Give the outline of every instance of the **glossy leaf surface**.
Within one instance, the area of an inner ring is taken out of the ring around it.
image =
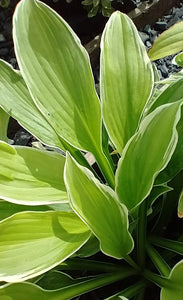
[[[169,278],[170,282],[167,285],[167,287],[162,288],[161,293],[161,300],[173,300],[171,299],[178,300],[182,300],[183,290],[182,280],[183,276],[183,262],[182,260],[178,263],[177,263],[171,271]]]
[[[162,33],[154,42],[148,53],[149,56],[152,61],[159,59],[163,57],[177,53],[183,50],[183,21],[180,22],[174,25],[167,30]]]
[[[88,225],[99,240],[100,242],[101,250],[106,254],[120,259],[132,250],[133,246],[132,239],[128,231],[128,213],[126,207],[122,204],[119,203],[113,190],[110,188],[100,183],[89,170],[81,166],[68,154],[66,159],[65,176],[65,182],[72,208],[84,221]]]
[[[73,145],[78,148],[87,150],[93,153],[96,148],[101,148],[101,139],[100,135],[101,119],[100,104],[94,86],[94,82],[89,61],[87,52],[81,44],[78,38],[66,22],[55,12],[43,3],[35,0],[31,1],[23,0],[18,5],[15,12],[13,22],[13,35],[16,55],[21,72],[35,102],[46,119],[60,136]]]
[[[24,212],[15,214],[11,217],[6,219],[0,223],[0,233],[1,237],[0,244],[0,281],[15,282],[26,280],[39,275],[49,270],[60,263],[65,260],[81,247],[88,239],[90,235],[90,232],[87,226],[72,212]]]
[[[142,122],[137,133],[133,136],[126,146],[119,161],[118,168],[116,174],[116,190],[121,202],[125,204],[130,211],[141,203],[147,196],[150,192],[155,178],[160,171],[167,165],[175,149],[178,138],[176,127],[180,117],[180,102],[176,102],[176,103],[164,105],[159,107],[146,117]]]
[[[55,152],[43,151],[31,148],[18,146],[13,147],[3,142],[0,142],[0,198],[10,202],[27,205],[39,205],[43,204],[68,202],[66,190],[63,179],[63,171],[65,162],[65,158],[61,155]]]
[[[153,84],[153,72],[151,63],[146,52],[145,47],[140,38],[134,24],[128,16],[119,12],[115,12],[109,20],[102,35],[101,48],[101,64],[100,85],[103,110],[103,118],[111,139],[119,152],[121,154],[123,147],[129,139],[136,131],[141,114],[145,104],[151,92]]]
[[[0,105],[3,109],[20,123],[24,128],[30,132],[35,136],[42,142],[50,146],[55,146],[60,148],[64,150],[64,146],[62,145],[61,140],[44,116],[43,116],[34,103],[23,79],[21,75],[18,71],[13,70],[11,66],[4,61],[0,60]]]

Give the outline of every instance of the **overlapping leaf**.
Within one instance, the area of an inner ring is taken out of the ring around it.
[[[149,56],[152,61],[156,60],[169,55],[177,53],[183,50],[183,22],[179,22],[162,33],[154,42],[148,53]]]
[[[0,198],[15,203],[29,205],[38,205],[67,202],[68,200],[66,190],[63,179],[63,171],[65,162],[65,158],[61,155],[55,152],[43,151],[31,148],[18,146],[14,147],[0,141]]]
[[[116,190],[121,202],[125,204],[130,211],[141,203],[149,193],[151,189],[156,176],[168,163],[175,149],[178,139],[176,128],[176,126],[180,118],[180,111],[181,101],[164,105],[159,107],[146,117],[142,122],[137,133],[133,136],[126,146],[122,154],[122,156],[119,162],[116,174]]]
[[[84,278],[79,281],[81,282],[75,283],[73,279],[73,285],[70,278],[70,285],[56,290],[48,291],[28,282],[11,284],[8,284],[4,286],[0,286],[0,296],[1,300],[25,300],[25,294],[26,296],[26,300],[63,300],[67,300],[84,293],[106,285],[114,282],[134,274],[134,270],[130,269],[122,270],[123,271],[110,274],[98,276],[96,278],[88,279]]]
[[[0,223],[0,281],[15,282],[26,280],[41,274],[47,271],[66,259],[79,249],[88,239],[90,235],[90,231],[86,225],[72,212],[24,212],[15,214],[11,217],[6,219]]]
[[[58,134],[71,144],[78,148],[87,150],[95,153],[95,149],[101,147],[101,139],[100,135],[101,119],[100,104],[94,86],[94,82],[87,53],[77,37],[67,23],[56,13],[43,3],[35,0],[29,1],[23,0],[18,5],[14,15],[13,24],[13,35],[16,55],[21,72],[35,102],[44,116],[53,127]]]
[[[64,146],[62,145],[61,140],[52,127],[46,119],[41,113],[35,105],[33,101],[22,77],[18,71],[14,71],[11,66],[4,61],[0,60],[0,106],[10,115],[17,120],[21,125],[35,136],[41,141],[46,144],[50,146],[55,146],[60,148],[64,150]]]
[[[183,276],[183,262],[182,260],[178,263],[177,263],[171,271],[169,278],[169,283],[167,283],[167,286],[163,287],[161,291],[161,300],[173,300],[171,299],[178,300],[182,300],[183,290],[182,280]]]
[[[143,108],[149,97],[153,86],[153,72],[151,63],[146,52],[145,46],[144,46],[133,23],[129,17],[119,12],[115,12],[111,17],[108,22],[103,33],[101,45],[101,68],[100,81],[101,95],[103,110],[103,118],[111,139],[116,147],[119,153],[121,153],[124,146],[129,139],[136,131]]]
[[[89,226],[100,242],[101,250],[106,254],[115,257],[119,259],[123,257],[132,250],[133,246],[132,239],[128,231],[128,213],[126,207],[122,204],[119,203],[113,190],[99,182],[89,170],[81,166],[68,155],[67,156],[64,179],[70,199],[71,206],[75,211],[84,221]]]

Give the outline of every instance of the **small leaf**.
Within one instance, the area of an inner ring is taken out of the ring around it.
[[[67,202],[68,200],[65,185],[63,179],[63,172],[65,161],[65,157],[55,152],[47,151],[43,151],[31,148],[18,146],[13,147],[3,142],[0,142],[0,198],[14,203],[28,205],[40,205]]]
[[[14,70],[11,66],[4,61],[0,60],[0,105],[5,111],[19,122],[24,128],[30,132],[35,136],[42,142],[47,145],[52,146],[58,147],[64,150],[65,149],[59,137],[52,127],[46,119],[38,109],[34,103],[23,79],[19,72]]]
[[[182,102],[177,102],[160,106],[145,118],[140,125],[138,132],[134,135],[128,143],[123,151],[122,156],[119,162],[116,174],[116,191],[121,202],[125,204],[130,211],[137,206],[147,197],[151,190],[155,178],[160,171],[165,168],[168,163],[169,162],[174,151],[178,140],[178,134],[177,136],[176,126],[180,118],[180,109]]]
[[[0,281],[15,282],[26,280],[44,273],[65,260],[80,248],[88,239],[90,235],[90,232],[85,224],[72,212],[20,212],[0,222],[0,234],[1,238],[0,243]]]
[[[99,100],[95,90],[94,81],[91,70],[88,54],[81,44],[79,39],[68,24],[55,12],[42,2],[34,0],[31,1],[21,0],[17,6],[14,14],[13,23],[13,36],[16,55],[21,73],[37,106],[46,119],[52,126],[58,135],[77,148],[89,151],[94,153],[96,149],[101,148],[101,112]]]
[[[150,49],[148,53],[149,56],[152,62],[153,61],[159,59],[163,57],[177,53],[183,50],[183,21],[182,21],[178,23],[177,23],[164,32],[155,40],[153,45]]]
[[[103,32],[101,44],[101,60],[100,87],[104,122],[111,139],[120,154],[124,146],[129,139],[135,132],[137,128],[142,111],[151,93],[153,85],[153,69],[145,47],[140,38],[134,24],[128,16],[119,12],[115,12],[109,20]]]
[[[100,251],[100,247],[98,239],[93,235],[92,234],[90,238],[75,254],[76,256],[81,257],[85,257],[85,258],[93,255]]]
[[[175,60],[176,64],[181,67],[183,67],[183,52],[179,53],[177,56],[176,54]]]
[[[171,270],[169,278],[169,283],[168,281],[167,286],[162,288],[161,291],[161,300],[173,300],[171,299],[178,300],[182,300],[183,290],[182,280],[183,276],[183,260],[180,261],[180,262],[176,264],[172,270]]]
[[[100,241],[101,250],[108,255],[119,259],[123,257],[133,249],[133,242],[128,230],[128,212],[125,206],[119,203],[113,190],[110,188],[100,183],[89,170],[81,166],[68,154],[67,156],[64,179],[70,200],[70,203],[73,209],[89,227]]]

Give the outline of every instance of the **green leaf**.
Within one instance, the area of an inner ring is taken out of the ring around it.
[[[182,260],[178,263],[177,263],[171,271],[169,278],[169,281],[166,287],[163,287],[161,291],[161,300],[173,300],[171,299],[178,300],[182,300],[183,290],[182,280],[183,276],[183,260]]]
[[[154,186],[150,193],[149,198],[148,196],[148,201],[150,205],[153,205],[156,200],[157,199],[162,195],[168,192],[173,190],[172,188],[166,185],[156,185],[158,186]]]
[[[20,205],[12,203],[6,201],[0,200],[0,221],[1,221],[6,218],[7,218],[16,213],[29,210],[30,211],[43,211],[54,210],[50,207],[45,205],[37,206],[30,206],[28,207],[24,205]]]
[[[148,103],[146,109],[146,114],[152,112],[156,108],[162,105],[169,103],[176,102],[182,99],[183,97],[183,78],[178,79],[174,82],[172,83],[164,89],[162,91],[158,96],[153,99],[153,101]]]
[[[78,257],[88,257],[93,255],[100,251],[100,247],[98,239],[93,235],[91,235],[90,239],[74,254]]]
[[[0,281],[15,282],[26,280],[39,275],[49,270],[60,263],[65,260],[80,248],[88,239],[90,235],[90,232],[87,226],[72,212],[20,212],[0,222],[0,234],[1,238],[0,243]]]
[[[129,139],[135,132],[143,109],[151,93],[153,85],[153,71],[151,63],[146,52],[146,49],[139,36],[134,24],[128,16],[119,12],[115,12],[109,20],[103,32],[101,46],[101,64],[100,84],[103,113],[104,122],[109,133],[111,139],[120,154],[124,146]]]
[[[89,227],[100,241],[101,250],[108,255],[119,259],[123,257],[133,249],[133,242],[128,230],[128,212],[125,206],[119,203],[117,198],[114,192],[111,188],[100,183],[89,170],[81,166],[68,154],[67,157],[64,177],[67,190],[70,199],[70,203],[73,209]]]
[[[176,54],[175,60],[176,64],[181,67],[183,67],[183,52],[179,53],[177,56]]]
[[[183,109],[182,107],[181,113],[181,117],[179,122],[177,126],[178,138],[178,142],[176,148],[170,161],[166,168],[160,173],[156,179],[155,183],[157,184],[161,184],[170,181],[179,171],[183,169],[183,158],[182,160],[183,154]],[[161,94],[156,97],[146,110],[146,113],[152,112],[155,108],[167,103],[176,102],[183,98],[183,79],[181,78],[182,79],[178,79],[167,87],[165,90],[163,90]]]
[[[57,289],[71,285],[78,282],[74,279],[72,277],[65,273],[54,270],[51,270],[51,271],[45,274],[44,275],[40,280],[35,283],[44,289],[48,290],[52,290]]]
[[[5,141],[3,142],[8,142],[7,132],[8,128],[9,118],[10,117],[4,110],[0,108],[0,140]]]
[[[0,199],[19,204],[30,205],[38,205],[67,202],[68,200],[65,185],[63,179],[63,172],[65,161],[65,157],[55,152],[42,151],[37,149],[18,146],[13,147],[3,142],[0,142],[0,158],[1,156],[0,165]]]
[[[21,73],[30,91],[34,101],[41,112],[57,133],[61,137],[76,147],[94,153],[96,148],[101,148],[101,138],[100,134],[101,124],[101,113],[99,100],[95,90],[93,78],[87,52],[81,44],[80,41],[68,24],[55,12],[43,3],[35,0],[32,1],[22,0],[17,7],[13,19],[13,36],[16,54]]]
[[[166,167],[175,149],[178,139],[178,135],[176,130],[176,126],[180,117],[180,108],[182,103],[178,102],[164,105],[159,107],[146,117],[141,123],[138,131],[130,140],[123,151],[122,156],[119,162],[116,174],[116,191],[121,202],[125,204],[130,211],[137,206],[147,197],[151,190],[155,178],[160,171]]]
[[[152,62],[153,61],[159,59],[163,57],[177,53],[183,50],[183,21],[180,22],[174,25],[167,30],[162,33],[154,42],[153,46],[149,50],[148,54]]]
[[[63,300],[67,300],[87,292],[106,285],[114,282],[134,274],[134,270],[130,269],[131,270],[127,269],[120,272],[116,272],[116,273],[99,276],[93,279],[84,280],[83,282],[78,283],[59,289],[52,291],[47,291],[33,284],[27,282],[23,283],[8,284],[4,286],[0,287],[0,300],[25,300],[25,294],[26,296],[26,300]]]
[[[14,70],[11,66],[4,61],[0,60],[0,105],[5,111],[19,122],[24,128],[30,132],[35,136],[42,142],[50,146],[55,146],[60,148],[64,150],[61,140],[52,127],[36,106],[33,101],[22,77],[19,72]]]

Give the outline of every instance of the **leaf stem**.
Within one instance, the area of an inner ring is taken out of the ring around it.
[[[109,162],[107,158],[102,150],[103,149],[96,149],[96,151],[97,152],[93,153],[101,171],[106,181],[113,190],[115,186],[115,180],[113,171]]]
[[[99,276],[93,279],[89,280],[79,283],[75,284],[76,288],[72,288],[75,286],[69,286],[53,292],[51,300],[52,299],[58,299],[55,297],[60,295],[62,300],[65,300],[70,299],[77,296],[95,289],[112,283],[123,279],[135,274],[135,271],[132,269],[126,269],[126,271],[117,272],[105,275]]]
[[[176,241],[168,239],[162,238],[157,236],[153,236],[149,238],[150,242],[157,246],[164,248],[177,253],[183,255],[183,243],[179,241]]]
[[[146,233],[147,209],[147,199],[144,201],[143,201],[139,208],[138,218],[137,233],[137,260],[139,267],[143,270],[145,266],[146,255],[145,254]]]
[[[142,291],[146,286],[147,285],[147,281],[145,280],[143,280],[138,282],[133,285],[132,285],[118,293],[112,296],[105,299],[106,300],[114,300],[118,298],[116,297],[122,296],[127,298],[131,298]]]
[[[123,271],[123,267],[126,271],[126,267],[125,269],[124,266],[120,265],[112,264],[113,263],[108,263],[97,261],[87,259],[76,258],[72,258],[68,259],[57,267],[59,268],[57,269],[64,270],[80,270],[85,269],[89,271],[106,272],[119,272],[120,270]]]
[[[145,278],[161,287],[169,287],[170,283],[169,285],[169,279],[153,273],[152,272],[148,270],[144,270],[143,274]]]
[[[163,276],[168,277],[170,273],[170,269],[171,270],[167,263],[164,260],[160,255],[150,244],[146,243],[146,249],[148,253],[149,256],[154,264]]]

